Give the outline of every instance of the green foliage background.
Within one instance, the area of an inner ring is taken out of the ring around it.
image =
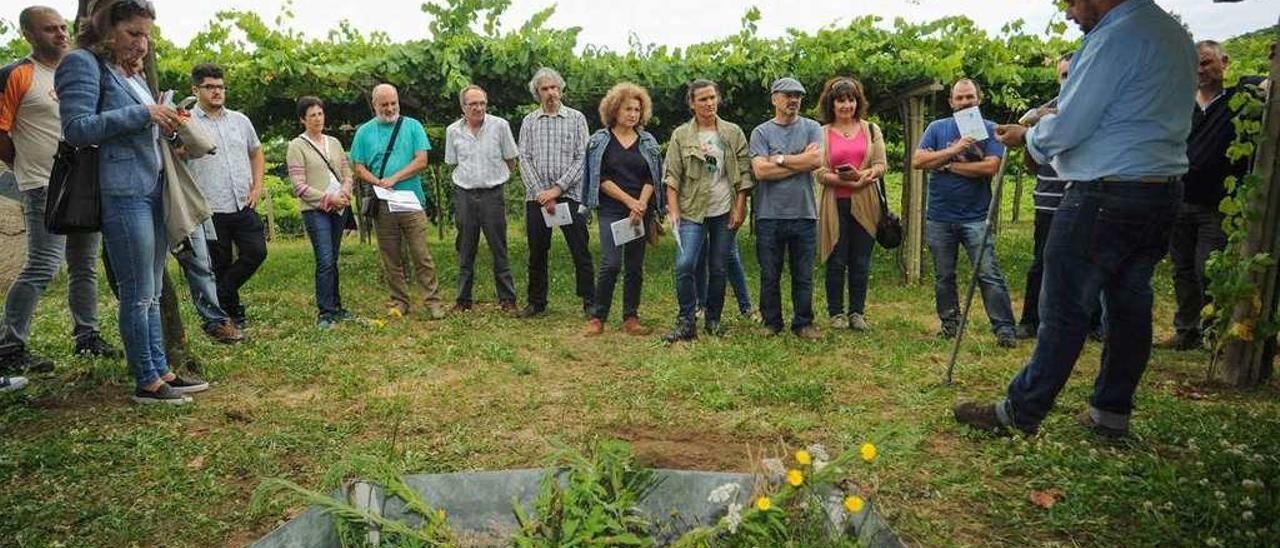
[[[459,117],[456,91],[473,82],[488,90],[491,113],[509,119],[517,132],[523,115],[537,106],[526,83],[538,66],[556,67],[566,79],[565,103],[586,113],[593,128],[599,126],[596,106],[610,86],[625,79],[648,87],[655,104],[649,129],[664,143],[672,130],[689,117],[684,86],[694,78],[711,78],[722,87],[722,116],[749,129],[772,114],[766,87],[777,76],[795,76],[812,92],[806,106],[816,118],[816,96],[824,81],[835,75],[851,75],[864,82],[874,115],[886,132],[891,165],[902,165],[902,126],[894,93],[923,81],[949,82],[964,75],[978,81],[986,91],[985,116],[995,120],[1009,120],[1057,92],[1052,67],[1059,55],[1076,47],[1076,42],[1065,39],[1066,21],[1057,20],[1044,29],[1028,29],[1021,20],[1008,23],[997,35],[989,34],[966,17],[945,17],[925,24],[866,16],[810,33],[792,29],[780,38],[758,37],[759,9],[746,8],[737,34],[681,48],[633,42],[626,53],[578,45],[579,28],[552,28],[547,25],[555,6],[544,9],[516,28],[504,30],[498,25],[511,0],[449,0],[440,4],[424,3],[421,9],[432,18],[421,39],[395,43],[384,33],[363,33],[342,22],[323,38],[308,38],[289,25],[294,17],[288,6],[272,22],[248,11],[222,11],[184,47],[164,38],[165,11],[159,14],[156,46],[161,87],[189,91],[188,70],[198,62],[214,61],[226,68],[230,107],[246,112],[265,139],[290,137],[300,130],[293,105],[297,97],[314,94],[326,100],[331,133],[348,143],[356,127],[371,117],[366,94],[376,83],[389,82],[400,88],[403,112],[423,121],[434,144],[432,163],[442,161],[444,128]],[[1280,34],[1280,27],[1269,27],[1229,40],[1225,45],[1232,59],[1228,78],[1265,73],[1269,46]],[[0,49],[0,60],[24,56],[27,48],[11,24],[0,21],[0,37],[11,37]],[[448,175],[439,169],[428,175],[428,185],[439,187],[438,205],[448,212],[448,185],[431,179]],[[946,112],[945,92],[932,97],[930,117]],[[269,162],[282,165],[283,157],[268,157]],[[292,200],[287,192],[279,193],[284,202]]]

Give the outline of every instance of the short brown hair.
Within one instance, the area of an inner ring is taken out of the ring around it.
[[[628,82],[622,82],[612,87],[601,101],[598,109],[602,123],[606,128],[610,128],[615,124],[619,112],[626,101],[632,99],[639,100],[642,112],[638,126],[643,127],[648,123],[652,115],[652,102],[650,96],[644,88],[636,84]]]
[[[325,106],[323,100],[315,96],[303,96],[298,99],[296,108],[298,119],[305,119],[308,112],[312,107],[318,107],[324,112]]]
[[[855,79],[848,77],[837,77],[829,80],[825,83],[819,98],[820,111],[824,124],[832,124],[836,120],[834,103],[840,99],[854,99],[856,103],[854,115],[855,120],[865,120],[869,107],[861,84]]]

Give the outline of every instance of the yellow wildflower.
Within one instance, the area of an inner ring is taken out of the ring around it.
[[[795,452],[795,459],[798,464],[803,465],[810,465],[812,461],[812,457],[810,453],[806,450],[801,449]]]
[[[1249,323],[1243,322],[1234,322],[1230,329],[1230,334],[1239,340],[1248,341],[1253,341],[1253,327]]]
[[[1203,319],[1210,319],[1214,317],[1216,313],[1216,309],[1212,303],[1210,303],[1205,305],[1202,309],[1199,316]]]
[[[864,503],[863,499],[857,496],[847,496],[844,500],[844,508],[850,513],[855,514],[861,512],[864,507]]]
[[[875,460],[877,456],[877,449],[875,445],[869,442],[866,442],[860,448],[860,455],[863,460],[869,463]]]
[[[766,496],[758,497],[755,503],[756,508],[760,511],[769,511],[772,507],[772,502],[770,498]]]
[[[788,484],[792,485],[793,487],[797,487],[803,484],[805,478],[802,472],[796,469],[792,469],[788,471],[786,479]]]

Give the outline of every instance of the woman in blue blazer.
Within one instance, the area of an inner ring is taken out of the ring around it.
[[[119,288],[119,324],[128,362],[135,376],[136,386],[132,399],[139,403],[165,403],[177,405],[191,402],[186,394],[209,388],[206,382],[193,377],[177,375],[167,367],[160,321],[161,280],[167,254],[162,198],[163,183],[160,138],[171,135],[184,118],[173,108],[157,104],[141,71],[143,57],[147,53],[156,12],[147,0],[100,0],[80,27],[76,49],[66,55],[56,71],[55,86],[59,100],[60,118],[65,140],[73,146],[98,145],[103,238]]]

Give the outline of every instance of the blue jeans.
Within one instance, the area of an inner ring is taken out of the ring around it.
[[[1070,375],[1089,330],[1099,291],[1104,294],[1108,328],[1089,409],[1095,421],[1111,428],[1126,428],[1134,403],[1134,392],[1150,358],[1153,296],[1150,281],[1154,270],[1168,249],[1171,230],[1181,196],[1181,183],[1071,183],[1053,220],[1045,249],[1045,267],[1040,306],[1040,323],[1034,355],[1009,385],[1005,403],[997,407],[1003,421],[1025,430],[1034,430],[1049,412]]]
[[[750,313],[753,307],[737,240],[737,230],[731,230],[728,236],[728,253],[725,260],[726,283],[732,288],[740,312],[744,314]],[[697,299],[699,307],[706,308],[709,281],[707,272],[709,259],[707,251],[708,247],[704,245],[695,274],[697,289]]]
[[[876,241],[852,215],[850,198],[837,199],[839,231],[838,239],[826,262],[825,281],[828,314],[833,317],[845,314],[844,293],[847,287],[849,300],[847,312],[861,314],[865,313],[865,307],[872,255]]]
[[[168,250],[161,196],[162,185],[156,185],[153,193],[147,196],[119,196],[108,194],[102,194],[102,235],[119,289],[119,326],[127,360],[139,387],[147,386],[168,372],[160,316],[161,282]]]
[[[972,265],[977,260],[986,224],[982,221],[969,223],[950,223],[927,220],[925,238],[934,262],[936,312],[945,328],[955,328],[959,323],[961,310],[956,285],[956,270],[959,246],[963,245]],[[1013,334],[1014,320],[1008,288],[1003,275],[996,261],[993,237],[988,239],[982,264],[975,266],[984,306],[993,330],[997,334]]]
[[[318,310],[318,316],[321,320],[334,318],[342,309],[339,287],[339,278],[338,259],[345,223],[342,215],[316,210],[302,212],[306,231],[313,248],[315,259],[315,297]]]
[[[816,221],[812,219],[759,219],[757,223],[757,255],[761,271],[761,287],[760,306],[764,325],[772,331],[780,331],[783,327],[781,292],[780,286],[784,260],[788,263],[791,274],[791,293],[793,308],[791,330],[797,331],[812,324],[814,317],[812,305],[813,281],[813,270],[817,238]]]
[[[228,321],[229,317],[218,302],[216,282],[206,241],[204,227],[200,226],[189,237],[189,250],[184,249],[174,255],[181,267],[192,297],[193,305],[201,319],[203,328],[207,331]]]
[[[628,216],[605,213],[601,213],[598,217],[598,227],[601,245],[601,260],[597,276],[591,315],[603,321],[608,319],[616,283],[619,273],[623,274],[624,281],[623,294],[623,319],[638,318],[638,309],[642,292],[646,238],[638,238],[618,247],[614,242],[611,224],[626,218]]]
[[[68,305],[74,325],[73,336],[78,340],[99,335],[96,267],[101,236],[97,233],[59,235],[50,233],[45,229],[44,216],[47,188],[23,191],[24,213],[27,235],[27,253],[24,267],[8,290],[5,300],[3,324],[0,324],[0,351],[16,350],[25,347],[30,331],[32,317],[39,299],[56,276],[65,258],[68,267]]]
[[[719,321],[722,314],[726,285],[726,271],[730,243],[735,239],[736,233],[728,229],[728,213],[713,217],[704,217],[702,224],[681,218],[678,228],[682,245],[676,249],[675,281],[679,306],[678,319],[693,323],[699,301],[706,305],[706,321]]]

